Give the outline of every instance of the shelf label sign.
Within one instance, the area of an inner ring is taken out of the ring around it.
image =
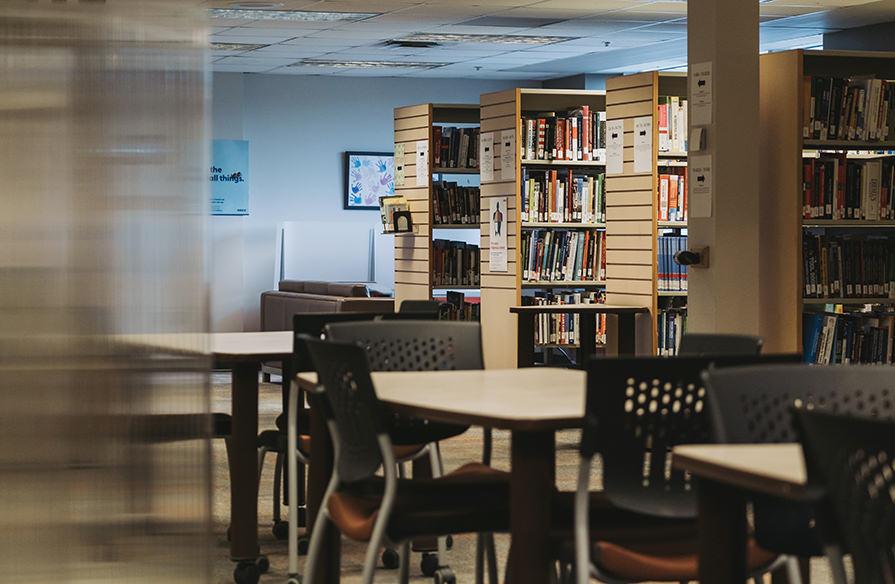
[[[690,72],[689,86],[690,90],[690,102],[689,106],[691,121],[691,125],[708,125],[712,123],[712,105],[713,101],[712,80],[712,61],[691,65]]]
[[[516,148],[516,143],[515,130],[504,130],[501,134],[501,180],[514,180],[515,176],[516,156],[515,158]]]
[[[689,159],[688,168],[690,191],[689,213],[691,217],[711,217],[713,193],[712,184],[712,156],[707,154],[702,156],[693,156]]]
[[[494,134],[491,132],[482,132],[480,135],[480,181],[493,181],[494,177]]]
[[[508,272],[507,257],[507,235],[509,214],[507,197],[494,197],[489,199],[490,204],[489,213],[489,272]],[[515,149],[511,152],[515,154]]]
[[[404,143],[396,143],[394,147],[394,167],[395,171],[394,178],[394,183],[395,187],[404,186],[405,178],[405,171],[404,167],[405,163],[405,147]]]
[[[429,186],[429,168],[428,145],[428,141],[426,140],[416,141],[416,186]]]
[[[623,173],[623,147],[624,141],[623,120],[608,120],[606,123],[606,175]]]
[[[210,176],[211,214],[216,215],[248,215],[249,184],[248,179],[248,141],[242,140],[213,140],[212,149],[212,162],[210,170]]]
[[[634,119],[634,173],[646,173],[652,171],[652,141],[653,129],[652,116],[642,116]]]

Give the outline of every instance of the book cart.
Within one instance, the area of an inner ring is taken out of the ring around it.
[[[895,152],[895,57],[886,53],[793,50],[761,56],[761,182],[760,253],[761,331],[767,351],[803,351],[807,361],[818,363],[892,362],[895,295],[895,200],[892,195]]]
[[[686,269],[676,265],[672,258],[677,250],[686,249],[687,205],[687,79],[685,74],[659,73],[654,71],[609,78],[606,83],[607,119],[609,123],[621,123],[623,132],[622,169],[621,173],[607,172],[606,296],[608,304],[650,307],[651,328],[652,354],[673,355],[686,325]],[[649,150],[640,153],[647,158],[635,169],[635,122],[639,132],[648,132]]]
[[[475,104],[435,104],[429,103],[394,109],[394,135],[396,159],[396,175],[395,194],[406,197],[414,225],[412,233],[397,234],[395,238],[395,299],[397,308],[405,300],[427,300],[444,296],[450,305],[442,314],[447,318],[466,320],[478,318],[480,304],[475,302],[479,288],[479,231],[478,136],[479,106]],[[470,293],[474,302],[466,301]]]

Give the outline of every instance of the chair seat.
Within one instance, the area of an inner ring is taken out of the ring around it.
[[[635,581],[677,581],[694,580],[698,578],[698,539],[688,538],[675,540],[661,539],[653,541],[630,542],[624,545],[606,541],[596,542],[593,547],[591,558],[601,571],[619,578]],[[756,571],[772,562],[777,556],[757,546],[753,538],[749,538],[747,545],[747,567],[750,572]]]
[[[411,537],[460,533],[475,531],[507,531],[509,527],[509,474],[478,463],[469,463],[446,475],[433,479],[399,479],[397,495],[387,529],[387,535],[393,541],[401,541]],[[379,509],[384,482],[380,477],[358,483],[345,490],[332,494],[326,505],[333,522],[345,536],[358,541],[366,541],[370,539]]]

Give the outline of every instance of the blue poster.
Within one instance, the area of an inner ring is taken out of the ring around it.
[[[213,215],[248,215],[248,200],[249,196],[248,177],[248,141],[242,140],[213,140],[212,151],[212,162],[210,170],[211,198],[211,211]]]

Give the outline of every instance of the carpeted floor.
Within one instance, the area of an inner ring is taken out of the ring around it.
[[[229,520],[229,482],[223,441],[215,441],[213,448],[214,462],[213,476],[214,486],[213,514],[216,547],[213,580],[217,584],[232,584],[234,564],[228,560],[228,545],[226,531]],[[269,454],[262,474],[259,492],[259,541],[262,551],[270,560],[270,571],[262,576],[261,583],[285,583],[287,575],[287,559],[286,542],[277,540],[272,533],[272,495],[274,456]],[[464,463],[481,457],[481,431],[474,428],[464,434],[443,442],[441,448],[446,472]],[[564,431],[557,434],[557,486],[562,489],[574,489],[577,458],[578,431]],[[473,582],[475,535],[455,536],[453,548],[448,552],[449,563],[461,584]],[[273,428],[275,419],[281,410],[280,384],[261,383],[259,390],[259,429]],[[352,584],[359,582],[365,546],[343,538],[341,583]],[[212,411],[229,412],[230,404],[229,374],[215,373],[212,378]],[[509,433],[495,432],[493,463],[496,468],[509,470]],[[831,580],[824,560],[813,560],[812,565],[812,584],[828,584]],[[419,566],[420,554],[414,553],[411,562],[411,582],[432,582],[431,578],[422,577]],[[509,540],[507,535],[496,535],[498,563],[504,566]],[[376,582],[397,582],[397,571],[381,569],[377,570]],[[305,561],[303,556],[299,564],[300,571]],[[288,511],[283,507],[282,512],[284,517]],[[592,487],[600,481],[594,479]]]

